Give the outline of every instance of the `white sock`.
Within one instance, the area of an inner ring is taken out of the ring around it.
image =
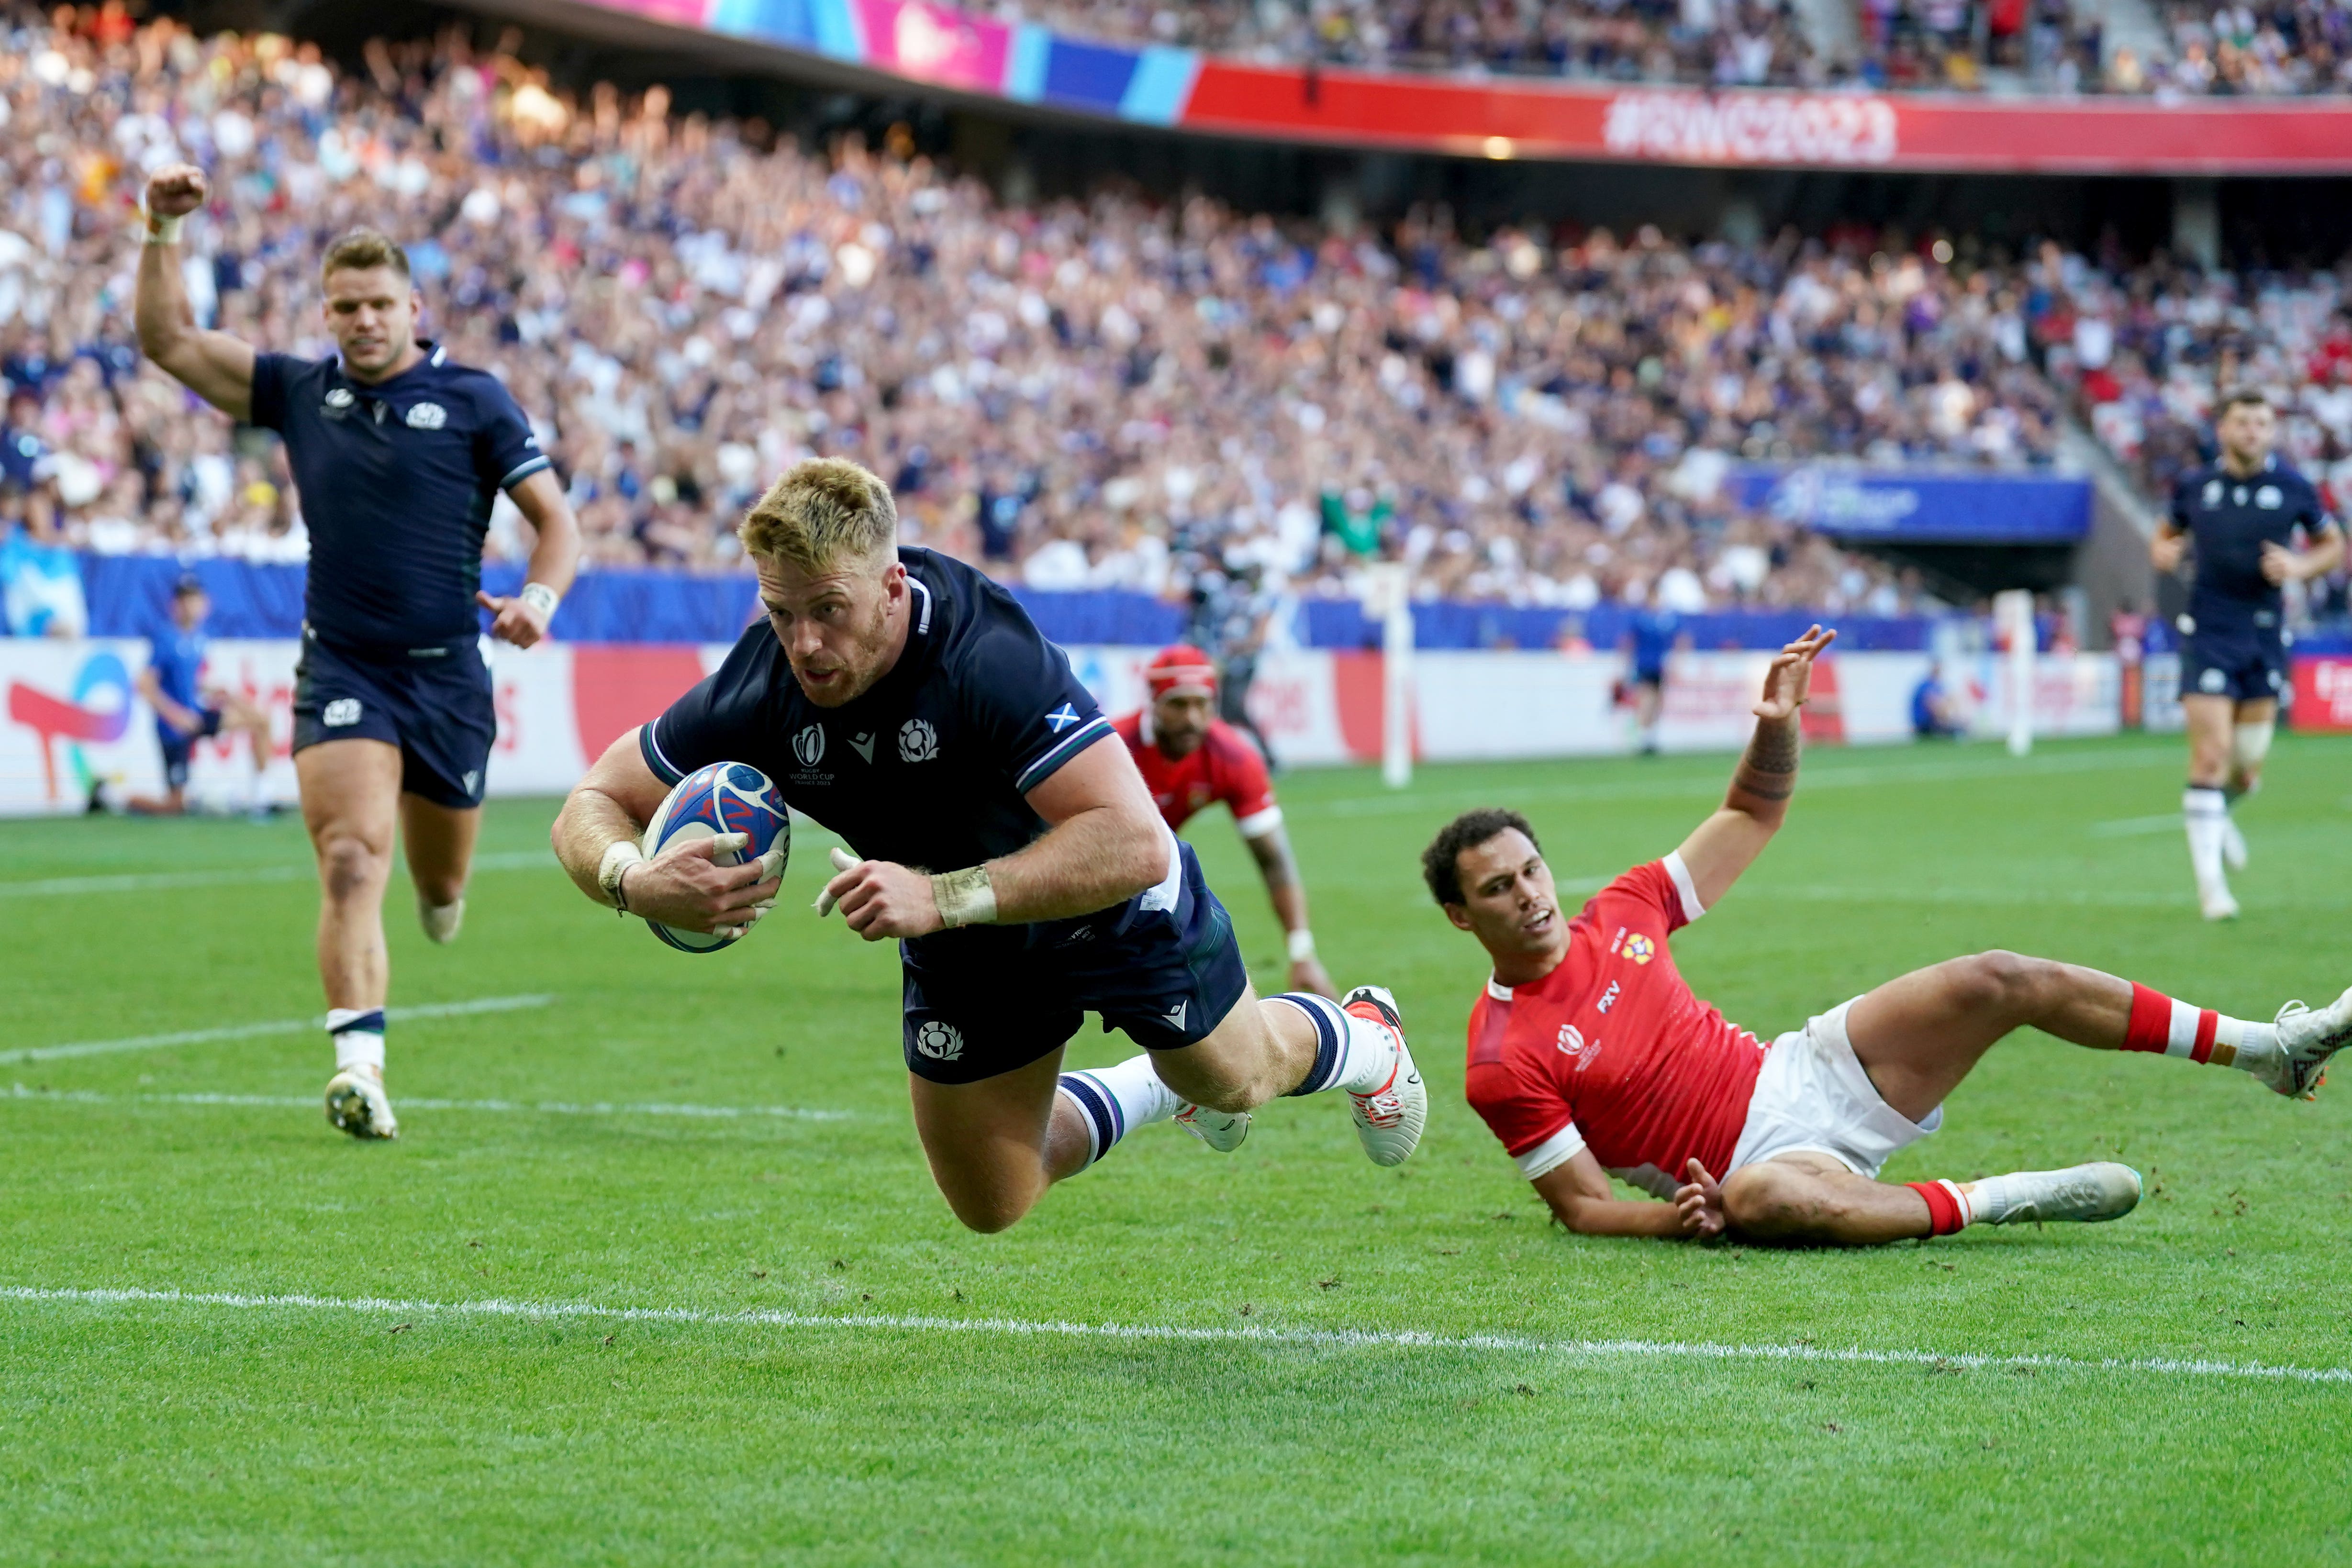
[[[2224,792],[2219,788],[2191,787],[2185,789],[2182,799],[2183,817],[2194,873],[2200,894],[2212,890],[2227,891],[2222,857],[2228,824]]]
[[[1160,1081],[1147,1052],[1105,1069],[1076,1070],[1061,1074],[1056,1091],[1078,1108],[1089,1139],[1088,1166],[1100,1160],[1127,1133],[1136,1127],[1174,1117],[1186,1103]]]
[[[2275,1023],[2239,1019],[2217,1013],[2212,1060],[2221,1061],[2221,1048],[2229,1048],[2233,1053],[2227,1063],[2267,1081],[2277,1066],[2282,1052]]]
[[[465,899],[461,896],[451,904],[444,905],[430,904],[420,898],[418,904],[420,921],[425,935],[437,945],[445,945],[456,937],[462,924],[465,909]]]
[[[1397,1056],[1395,1040],[1383,1026],[1349,1013],[1327,998],[1291,991],[1266,999],[1297,1008],[1314,1020],[1318,1037],[1318,1058],[1304,1080],[1288,1093],[1299,1097],[1336,1088],[1366,1094],[1384,1087],[1395,1071]]]
[[[385,1061],[383,1009],[330,1009],[325,1022],[335,1050],[338,1072],[357,1066],[372,1067],[381,1079]]]

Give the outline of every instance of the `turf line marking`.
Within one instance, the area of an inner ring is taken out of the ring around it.
[[[2104,821],[2092,824],[2087,831],[2092,837],[2118,837],[2149,835],[2180,830],[2183,824],[2182,817],[2177,813]]]
[[[17,881],[0,881],[0,899],[154,891],[253,883],[312,881],[316,875],[315,866],[306,862],[187,872],[128,873]],[[494,872],[559,867],[551,853],[544,851],[493,852],[476,856],[470,866],[474,872]]]
[[[323,1017],[266,1020],[244,1024],[111,1040],[0,1051],[0,1065],[140,1051],[307,1031],[324,1028]],[[559,998],[549,993],[479,998],[458,1002],[387,1008],[387,1020],[394,1022],[529,1009],[551,1006]]]
[[[2330,1385],[2352,1384],[2352,1367],[2316,1367],[2165,1357],[2095,1359],[2038,1354],[1942,1354],[1794,1344],[1748,1344],[1675,1341],[1556,1339],[1502,1333],[1444,1334],[1423,1332],[1211,1327],[886,1314],[823,1314],[760,1310],[717,1312],[680,1308],[615,1307],[586,1302],[480,1299],[452,1301],[126,1289],[62,1289],[0,1286],[0,1301],[101,1305],[152,1304],[249,1310],[527,1319],[576,1318],[702,1326],[898,1332],[1024,1337],[1095,1338],[1139,1342],[1234,1343],[1313,1348],[1460,1350],[1597,1358],[1806,1363],[1951,1369],[2021,1369],[2259,1380]]]
[[[784,1106],[734,1106],[660,1103],[571,1103],[434,1099],[402,1096],[399,1111],[447,1111],[497,1113],[530,1113],[558,1115],[637,1115],[719,1119],[784,1119],[830,1122],[856,1119],[858,1112]],[[160,1104],[204,1106],[318,1109],[317,1096],[280,1096],[214,1092],[113,1094],[89,1091],[47,1091],[19,1084],[0,1092],[0,1100],[67,1103],[79,1104]]]

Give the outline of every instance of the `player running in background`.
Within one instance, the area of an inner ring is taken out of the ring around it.
[[[2255,790],[2273,733],[2280,695],[2288,680],[2283,584],[2326,575],[2344,561],[2345,538],[2313,486],[2275,456],[2276,414],[2260,391],[2238,391],[2224,399],[2215,425],[2221,457],[2183,477],[2150,549],[2153,564],[2161,573],[2177,571],[2194,542],[2195,580],[2179,629],[2184,635],[2179,689],[2191,754],[2182,813],[2201,909],[2207,920],[2233,919],[2240,913],[2225,874],[2246,863],[2246,844],[2229,810],[2238,799]],[[2305,549],[2293,545],[2297,528],[2304,534]]]
[[[740,526],[768,617],[746,631],[722,666],[657,718],[615,741],[569,798],[552,832],[559,859],[591,898],[648,919],[707,933],[749,925],[778,891],[760,863],[715,867],[709,839],[644,859],[638,838],[671,788],[694,769],[725,759],[760,767],[791,803],[848,841],[823,896],[865,940],[899,939],[903,978],[902,1045],[918,1131],[940,1192],[965,1226],[989,1233],[1015,1223],[1052,1183],[1086,1169],[1135,1126],[1174,1117],[1221,1150],[1240,1144],[1253,1109],[1276,1095],[1345,1091],[1362,1145],[1376,1164],[1398,1164],[1418,1143],[1427,1100],[1387,992],[1360,987],[1343,1002],[1296,992],[1260,1000],[1253,992],[1225,912],[1205,884],[1193,852],[1161,821],[1129,754],[1067,664],[1006,592],[974,570],[927,549],[897,548],[898,521],[887,487],[854,463],[805,461],[776,482]],[[1145,1046],[1146,1053],[1108,1070],[1061,1072],[1062,1051],[1088,1010]]]
[[[1832,637],[1817,628],[1776,656],[1766,680],[1754,736],[1723,803],[1674,852],[1618,877],[1570,919],[1559,907],[1551,873],[1526,819],[1503,810],[1469,812],[1444,829],[1424,854],[1424,879],[1454,925],[1476,936],[1495,967],[1469,1020],[1467,1095],[1527,1177],[1567,1228],[1585,1234],[1704,1237],[1727,1229],[1751,1239],[1864,1244],[1949,1233],[1971,1223],[2114,1219],[2137,1206],[2141,1181],[2128,1167],[2105,1163],[1978,1179],[1889,1184],[1875,1179],[1888,1157],[1940,1125],[1942,1102],[1995,1042],[2023,1026],[2093,1049],[2159,1052],[2245,1071],[2282,1095],[2310,1098],[2328,1057],[2352,1040],[2352,989],[2319,1013],[2290,1002],[2271,1024],[2225,1018],[2095,970],[1997,951],[1956,959],[1906,975],[1832,1009],[1767,1046],[1693,995],[1668,950],[1668,936],[1718,902],[1779,830],[1795,785],[1811,664]],[[1612,1175],[1669,1201],[1617,1200]]]
[[[476,605],[494,615],[491,634],[526,648],[542,638],[579,559],[579,528],[523,414],[494,376],[449,361],[441,349],[415,336],[419,302],[404,253],[381,235],[359,229],[333,244],[322,260],[323,319],[339,352],[317,362],[268,352],[194,323],[182,283],[179,226],[206,198],[205,176],[191,165],[172,165],[150,179],[135,306],[142,349],[151,360],[230,417],[274,430],[284,438],[310,540],[303,639],[294,706],[293,762],[323,892],[316,946],[337,1066],[325,1094],[330,1122],[356,1137],[394,1137],[397,1122],[383,1087],[384,1012],[389,974],[381,911],[398,831],[428,937],[442,944],[457,935],[496,721]],[[492,504],[503,490],[537,534],[524,589],[510,600],[479,591],[480,554]]]
[[[162,797],[130,796],[121,800],[123,810],[136,815],[183,815],[191,758],[197,740],[226,733],[245,737],[251,752],[254,798],[248,804],[259,809],[258,790],[273,750],[269,718],[261,709],[226,688],[203,686],[202,674],[206,654],[203,628],[209,611],[208,597],[197,578],[188,574],[175,583],[169,612],[172,630],[152,639],[149,664],[136,678],[137,688],[156,714],[156,731],[163,759],[165,792]],[[102,810],[98,786],[92,788],[91,810]]]
[[[1172,832],[1205,806],[1221,800],[1228,806],[1242,838],[1258,866],[1286,936],[1289,986],[1294,989],[1336,998],[1330,979],[1317,956],[1303,888],[1265,759],[1253,741],[1217,716],[1218,672],[1203,650],[1181,643],[1161,650],[1145,669],[1150,706],[1116,721],[1113,727],[1125,742],[1163,820]]]
[[[1668,660],[1682,624],[1680,614],[1654,603],[1635,608],[1628,622],[1629,684],[1635,711],[1636,747],[1641,755],[1655,755],[1659,749],[1659,731]]]

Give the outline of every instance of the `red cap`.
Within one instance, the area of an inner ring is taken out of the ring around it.
[[[1193,645],[1180,643],[1162,649],[1145,668],[1145,679],[1153,700],[1173,693],[1215,695],[1218,671],[1207,654]]]

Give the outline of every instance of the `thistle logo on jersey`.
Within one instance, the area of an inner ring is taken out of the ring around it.
[[[352,406],[355,401],[354,394],[347,389],[339,387],[328,390],[322,400],[324,408],[332,411],[347,410]]]
[[[929,723],[921,719],[909,719],[901,727],[898,737],[899,752],[902,761],[917,763],[931,759],[938,755],[938,741],[936,732]]]
[[[795,757],[803,768],[813,768],[822,760],[825,748],[825,737],[822,726],[811,725],[801,730],[793,739],[792,747]]]
[[[2279,486],[2273,485],[2264,485],[2256,491],[2254,500],[2255,507],[2264,509],[2277,509],[2284,504],[2284,494]]]
[[[916,1048],[924,1057],[940,1061],[955,1061],[961,1057],[963,1048],[962,1036],[954,1027],[940,1020],[930,1020],[923,1024],[917,1032]]]
[[[446,426],[447,419],[446,410],[441,405],[432,402],[424,402],[413,405],[404,415],[405,424],[414,429],[427,431],[440,430]]]

